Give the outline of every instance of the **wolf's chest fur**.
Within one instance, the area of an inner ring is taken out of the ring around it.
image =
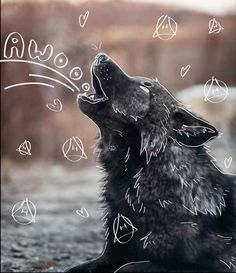
[[[201,240],[196,239],[205,233],[202,221],[207,217],[221,215],[225,207],[225,199],[227,196],[227,189],[223,189],[220,184],[223,179],[222,175],[217,176],[219,183],[211,184],[210,178],[209,174],[204,173],[200,162],[208,159],[207,156],[201,148],[200,150],[201,156],[196,157],[187,150],[181,149],[181,151],[171,143],[167,144],[165,150],[147,164],[145,158],[136,147],[135,140],[125,139],[123,135],[118,135],[110,137],[109,141],[101,140],[100,147],[101,150],[100,157],[101,162],[107,173],[104,197],[108,211],[112,212],[107,216],[110,220],[110,236],[113,236],[111,227],[117,212],[127,217],[138,230],[133,237],[133,243],[140,250],[150,251],[149,255],[156,255],[160,258],[164,259],[168,259],[179,246],[181,244],[183,249],[182,254],[190,261],[200,255],[200,251],[194,251],[195,255],[187,255],[188,249],[200,249]],[[208,221],[209,226],[215,224],[215,219]],[[153,252],[153,249],[159,249],[162,248],[162,252]]]

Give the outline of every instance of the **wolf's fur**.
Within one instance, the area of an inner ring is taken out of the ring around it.
[[[140,77],[131,77],[124,73],[114,61],[107,56],[100,54],[92,65],[93,84],[97,93],[109,99],[95,103],[91,100],[80,96],[79,101],[81,110],[97,123],[101,131],[101,137],[98,144],[101,165],[106,171],[103,195],[105,211],[104,219],[106,227],[106,247],[102,256],[72,269],[68,272],[131,272],[202,271],[213,272],[234,271],[236,267],[235,183],[234,179],[218,171],[211,162],[211,158],[208,154],[205,144],[218,134],[217,130],[205,121],[193,115],[162,86],[156,81]],[[131,231],[127,236],[127,240],[117,238],[114,229],[117,219],[124,222],[118,228],[118,232]]]

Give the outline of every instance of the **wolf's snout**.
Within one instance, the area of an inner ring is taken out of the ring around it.
[[[110,58],[104,53],[100,53],[96,55],[95,60],[95,61],[97,65],[104,62],[108,60]]]

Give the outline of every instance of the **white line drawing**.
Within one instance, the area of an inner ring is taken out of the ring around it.
[[[107,228],[105,234],[105,240],[107,240],[109,236],[109,228]]]
[[[113,224],[114,242],[118,242],[121,244],[125,244],[129,242],[133,237],[135,232],[138,230],[137,228],[133,226],[132,222],[128,218],[123,215],[119,213],[118,212],[118,216],[114,219]]]
[[[13,206],[11,215],[16,223],[23,225],[27,225],[35,222],[36,212],[36,208],[32,201],[30,201],[27,197],[25,200],[18,202]]]
[[[112,130],[116,132],[122,137],[123,137],[123,133],[120,131],[116,129],[114,129]]]
[[[207,145],[205,145],[204,148],[207,154],[210,156],[211,160],[210,160],[211,162],[218,171],[223,174],[231,175],[236,176],[236,174],[232,173],[224,172],[215,164],[217,161],[216,159],[211,153],[210,147]]]
[[[61,112],[62,110],[62,105],[61,101],[57,98],[53,100],[53,103],[50,103],[46,104],[46,107],[50,110],[56,112]]]
[[[22,58],[24,53],[25,45],[24,40],[21,34],[17,32],[11,32],[6,39],[5,43],[4,44],[4,52],[3,54],[4,58],[9,59],[7,58],[12,58],[13,55],[15,51],[15,53],[18,58]],[[7,49],[10,48],[10,52],[8,55]]]
[[[106,216],[107,218],[108,214],[108,212],[106,212],[101,219],[102,220],[103,220],[106,218],[106,220],[107,220]]]
[[[234,264],[235,260],[236,262],[236,257],[231,256],[231,261],[227,262],[223,260],[219,259],[219,261],[220,261],[224,264],[230,269],[233,267],[234,268],[236,268]]]
[[[187,224],[196,229],[196,230],[200,230],[198,228],[198,224],[193,222],[180,222],[180,224]]]
[[[92,49],[96,51],[99,49],[101,49],[102,43],[101,41],[98,46],[96,44],[92,44]]]
[[[112,107],[115,113],[117,113],[117,112],[124,115],[125,117],[126,115],[126,114],[120,110],[112,103]]]
[[[216,159],[211,153],[210,148],[205,142],[204,146],[203,146],[207,153],[210,157],[211,158],[211,162],[218,171],[223,174],[227,174],[231,175],[236,176],[236,174],[232,173],[228,173],[224,172],[221,170],[220,169],[220,168],[214,163],[218,161]],[[172,95],[166,87],[159,82],[157,76],[154,80],[171,96],[177,103],[181,105],[182,103]],[[223,133],[219,132],[219,136],[217,137],[221,137]],[[176,140],[171,137],[171,136],[167,136],[174,141]],[[194,117],[194,115],[190,114],[192,113],[188,111],[187,112]],[[200,120],[204,122],[201,118],[197,118]],[[185,110],[184,108],[181,109]],[[176,143],[178,143],[177,141]]]
[[[80,67],[74,67],[70,72],[70,78],[74,80],[78,80],[82,78],[83,74],[83,73]]]
[[[89,100],[89,97],[86,93],[85,91],[83,94],[79,94],[80,98],[84,101],[89,102],[91,104],[95,104],[101,101],[105,101],[108,100],[108,97],[103,97],[92,100]]]
[[[127,152],[124,158],[125,158],[125,163],[127,163],[128,159],[129,161],[130,155],[130,147],[128,147]]]
[[[28,48],[28,53],[31,59],[38,59],[40,61],[46,61],[50,59],[53,53],[53,48],[51,44],[48,44],[45,46],[43,51],[40,51],[38,48],[38,46],[35,40],[31,39]]]
[[[62,147],[62,151],[65,158],[72,162],[77,162],[81,160],[82,159],[87,159],[87,156],[84,151],[84,147],[82,142],[79,137],[75,136],[72,136],[72,137],[65,141],[65,142]]]
[[[175,128],[174,130],[181,135],[184,133],[187,137],[191,136],[195,136],[201,134],[208,133],[212,133],[212,137],[206,140],[205,142],[198,145],[188,145],[181,142],[178,142],[170,136],[167,136],[170,138],[180,144],[187,147],[197,147],[205,145],[208,142],[212,139],[216,137],[214,134],[215,132],[214,130],[210,128],[211,127],[210,124],[198,117],[197,119],[207,124],[209,124],[209,127],[202,126],[194,126],[182,125],[181,129],[176,130]],[[192,113],[181,107],[178,108],[181,109],[186,112],[194,118],[197,118]],[[187,130],[188,132],[185,131]]]
[[[30,157],[31,153],[31,145],[30,141],[26,140],[24,140],[24,142],[20,144],[20,146],[15,150],[17,151],[22,155],[29,155]]]
[[[227,168],[229,168],[232,162],[232,156],[228,157],[230,158],[225,158],[224,161],[224,166]]]
[[[86,92],[90,90],[90,84],[88,83],[83,83],[82,85],[82,89]]]
[[[6,59],[0,60],[1,63],[10,62],[34,64],[42,68],[46,68],[60,76],[67,81],[73,86],[70,87],[62,82],[52,78],[45,76],[40,76],[43,78],[52,80],[57,82],[65,86],[69,89],[73,91],[80,91],[80,89],[67,77],[55,69],[44,64],[36,62],[36,58],[39,61],[44,62],[50,59],[53,53],[53,47],[51,44],[47,44],[42,50],[38,50],[38,46],[36,41],[32,39],[29,41],[28,48],[28,55],[32,60],[9,59],[13,57],[23,58],[24,53],[25,49],[25,45],[24,40],[21,34],[17,32],[11,32],[8,36],[5,42],[4,47],[4,54],[3,54]],[[53,60],[54,65],[58,68],[64,68],[68,63],[68,57],[62,51],[55,56]],[[83,73],[80,67],[75,67],[71,69],[69,76],[70,76],[72,80],[78,80],[82,77]],[[42,85],[53,88],[54,86],[43,83],[32,83],[37,85]],[[9,88],[14,87],[19,85],[12,85],[14,86],[9,86]],[[31,83],[25,83],[30,85]]]
[[[167,208],[165,207],[169,205],[173,203],[169,200],[165,201],[167,200],[160,201],[162,200],[158,199],[159,200],[159,204],[160,204],[162,208]]]
[[[148,263],[151,261],[145,260],[143,261],[139,261],[131,262],[124,264],[121,266],[116,270],[113,272],[115,273],[119,272],[120,269],[128,265],[133,264],[144,263]]]
[[[151,232],[148,233],[148,234],[140,239],[140,241],[143,241],[143,247],[144,249],[149,245],[147,244],[151,244],[153,243],[149,240],[149,236],[153,233]]]
[[[185,77],[185,76],[191,67],[191,65],[189,64],[184,67],[181,67],[180,74],[182,78]]]
[[[213,19],[209,20],[209,25],[208,23],[209,27],[209,32],[207,33],[211,34],[213,33],[217,34],[221,32],[221,30],[223,30],[224,29],[218,21],[217,22],[215,18],[211,18]]]
[[[59,68],[63,68],[67,65],[68,61],[68,57],[62,52],[59,53],[55,56],[54,61],[55,66]]]
[[[87,209],[83,207],[83,208],[76,210],[76,213],[82,217],[84,218],[88,218],[89,216],[89,214],[87,210],[85,210]]]
[[[204,96],[205,96],[204,100],[213,103],[218,103],[223,101],[227,98],[228,94],[228,88],[226,84],[223,81],[216,79],[213,75],[212,78],[207,81],[204,86]]]
[[[225,201],[223,196],[222,196],[218,206],[213,210],[214,209],[209,209],[205,207],[201,208],[202,207],[192,206],[190,207],[192,208],[189,208],[184,205],[182,205],[183,207],[191,213],[195,215],[198,215],[198,211],[199,212],[203,214],[207,215],[208,213],[213,216],[217,216],[217,210],[219,214],[221,217],[223,207],[225,207],[226,206]]]
[[[130,147],[128,147],[127,152],[124,158],[125,160],[124,162],[125,164],[124,168],[125,166],[125,173],[128,169],[128,167],[127,163],[130,157]]]
[[[89,16],[89,11],[86,11],[85,14],[81,14],[79,17],[79,23],[81,28],[83,28],[85,25]]]
[[[213,129],[203,126],[190,126],[183,124],[181,128],[179,129],[172,129],[180,135],[185,134],[187,137],[192,136],[196,136],[200,134],[208,133],[212,133],[214,136],[215,131]],[[200,145],[195,146],[191,145],[191,146],[181,143],[182,145],[192,147],[202,146],[202,144]],[[208,142],[209,140],[205,141]]]
[[[56,82],[63,85],[69,89],[73,92],[74,92],[73,88],[72,88],[66,84],[60,81],[50,77],[42,75],[36,74],[31,74],[30,72],[29,76],[36,77],[38,77],[48,79]]]
[[[148,94],[150,93],[148,92],[150,92],[148,88],[141,85],[139,87],[145,92]]]
[[[26,85],[41,85],[49,87],[54,88],[54,86],[50,84],[48,84],[41,82],[25,82],[23,83],[16,84],[8,86],[7,86],[4,88],[5,90],[16,87]]]
[[[76,91],[80,92],[80,89],[68,78],[58,71],[44,64],[39,63],[31,61],[26,60],[10,59],[6,60],[2,59],[4,60],[0,60],[0,64],[2,62],[18,62],[34,64],[41,66],[50,70],[56,73],[68,81],[75,89],[75,90],[73,89],[73,93],[76,90]]]
[[[155,38],[157,37],[161,39],[162,40],[169,40],[173,38],[176,35],[177,31],[177,24],[172,18],[167,15],[161,15],[156,24],[156,29],[152,37]]]
[[[136,209],[135,211],[135,205],[138,212],[139,213],[141,213],[141,211],[144,215],[146,208],[144,204],[142,200],[141,202],[141,197],[139,193],[140,189],[140,185],[139,181],[141,177],[141,173],[143,169],[142,167],[133,177],[135,179],[136,179],[132,188],[130,187],[127,188],[125,195],[125,199],[129,205],[129,207],[130,205],[135,213]],[[125,157],[125,162],[127,162],[129,158],[129,153],[130,149],[128,147],[128,151]],[[135,198],[132,202],[131,197],[131,196],[135,196]],[[134,201],[138,200],[137,201],[137,202]],[[131,190],[131,194],[130,192]],[[138,206],[140,207],[137,207]]]
[[[231,239],[232,241],[233,237],[218,235],[217,236],[225,241],[227,245],[231,244]]]
[[[103,226],[105,226],[108,220],[107,218],[106,218],[103,224]]]

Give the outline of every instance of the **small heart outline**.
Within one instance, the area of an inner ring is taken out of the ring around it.
[[[56,112],[61,112],[62,110],[62,105],[61,101],[57,98],[53,100],[53,103],[50,103],[46,104],[46,107],[50,110]],[[56,108],[59,104],[59,108],[57,110]]]
[[[185,77],[185,76],[191,67],[191,65],[189,64],[187,65],[184,67],[185,66],[181,67],[181,69],[180,74],[182,78]]]
[[[224,166],[227,168],[229,168],[232,162],[232,156],[229,157],[224,159]]]
[[[87,21],[89,15],[89,11],[86,11],[85,14],[80,14],[79,19],[79,23],[81,28],[83,28],[85,25]]]
[[[85,210],[87,209],[83,207],[80,209],[76,210],[76,213],[80,216],[84,218],[88,218],[89,216],[89,214],[87,210]]]

